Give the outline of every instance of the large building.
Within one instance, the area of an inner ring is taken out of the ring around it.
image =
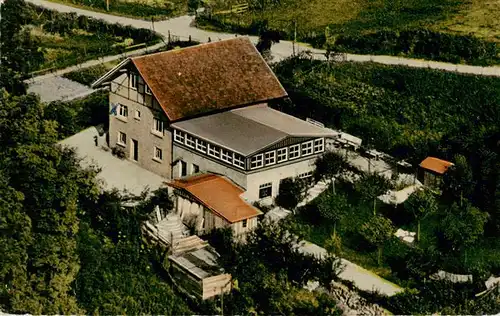
[[[93,84],[93,87],[109,86],[110,112],[109,147],[122,147],[127,158],[138,163],[142,167],[169,179],[181,178],[203,172],[209,172],[226,176],[246,191],[244,197],[249,201],[271,202],[277,194],[280,181],[288,177],[307,177],[312,174],[315,159],[325,150],[325,138],[334,136],[332,131],[269,108],[268,103],[288,96],[274,74],[247,37],[232,39],[138,57],[125,60]]]

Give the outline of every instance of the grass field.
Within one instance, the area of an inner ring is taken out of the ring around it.
[[[90,0],[48,0],[50,1],[94,11],[107,13],[121,16],[151,20],[152,17],[156,20],[161,20],[172,17],[186,14],[187,10],[187,1],[179,0],[166,1],[158,0],[109,0],[109,11],[107,11],[105,0],[94,1]]]
[[[238,20],[242,23],[249,23],[254,19],[268,19],[270,27],[291,32],[294,26],[292,21],[296,21],[298,35],[304,35],[314,32],[323,32],[326,26],[330,26],[331,33],[345,33],[377,31],[384,28],[397,29],[408,27],[427,27],[436,31],[451,32],[464,35],[470,33],[487,40],[500,41],[500,1],[496,0],[359,0],[348,1],[344,0],[337,1],[317,0],[283,0],[280,5],[270,5],[263,10],[251,10],[238,16],[226,17],[229,19]],[[227,7],[227,5],[218,4],[220,9]]]

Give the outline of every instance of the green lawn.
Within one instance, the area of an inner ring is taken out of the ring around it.
[[[122,59],[109,62],[94,66],[64,74],[63,77],[67,78],[85,85],[90,86],[94,82],[101,77],[115,66],[122,61]]]
[[[187,1],[179,0],[168,1],[154,0],[109,0],[109,11],[106,10],[106,0],[93,1],[91,0],[48,0],[50,1],[89,10],[121,16],[149,20],[153,18],[157,21],[166,19],[172,17],[184,15],[187,11]]]

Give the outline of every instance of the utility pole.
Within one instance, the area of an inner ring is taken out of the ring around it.
[[[106,0],[106,11],[109,11],[109,0]]]
[[[151,19],[152,24],[152,28],[153,32],[155,31],[154,24],[154,16],[152,16]]]
[[[294,29],[294,34],[292,46],[293,52],[293,56],[295,56],[295,51],[296,35],[296,20],[293,21]]]

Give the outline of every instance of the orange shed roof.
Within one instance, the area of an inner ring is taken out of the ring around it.
[[[221,176],[213,174],[203,174],[187,178],[174,180],[168,183],[172,187],[185,190],[205,206],[231,223],[234,223],[246,219],[253,218],[263,213],[261,211],[245,202],[241,197],[244,191],[229,180]]]
[[[449,167],[453,165],[451,162],[440,159],[433,157],[428,157],[420,163],[420,167],[427,170],[432,171],[439,174],[443,174],[447,171]]]

